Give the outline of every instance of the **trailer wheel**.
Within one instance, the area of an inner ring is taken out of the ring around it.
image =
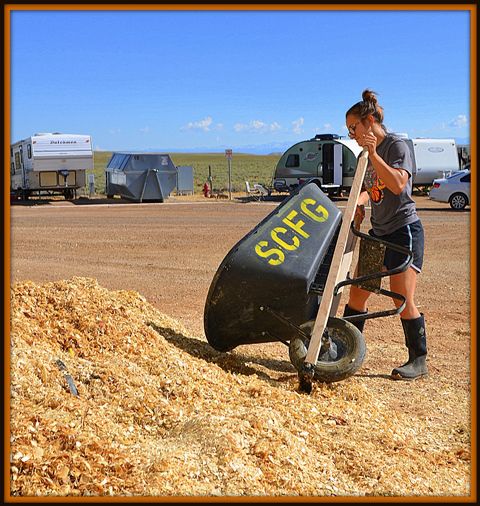
[[[330,317],[323,335],[329,337],[329,346],[322,346],[315,368],[314,378],[319,381],[329,383],[341,381],[353,375],[361,367],[366,355],[366,343],[363,335],[353,324],[341,318]],[[298,371],[302,371],[310,339],[304,341],[303,337],[296,336],[289,342],[289,354],[291,362]],[[314,321],[304,324],[303,329],[307,334],[312,332]]]
[[[72,200],[74,197],[74,191],[72,188],[68,188],[64,190],[64,196],[66,200]]]

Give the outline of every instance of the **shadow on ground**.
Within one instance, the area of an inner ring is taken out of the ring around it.
[[[270,377],[267,372],[260,370],[253,365],[257,365],[277,373],[297,373],[294,367],[288,360],[268,359],[250,356],[235,350],[228,352],[219,352],[214,349],[207,343],[196,338],[188,337],[176,332],[169,328],[160,327],[150,322],[148,325],[173,345],[192,356],[217,365],[225,371],[230,373],[241,374],[246,376],[255,375],[275,385],[280,380]]]
[[[130,204],[135,204],[139,202],[121,198],[104,198],[100,197],[96,198],[82,197],[70,200],[54,198],[35,197],[31,197],[27,200],[13,200],[10,202],[12,206],[23,206],[30,207],[46,205],[61,205],[68,204],[77,206],[90,205],[107,205]],[[143,203],[162,203],[162,201],[156,200],[144,200]]]

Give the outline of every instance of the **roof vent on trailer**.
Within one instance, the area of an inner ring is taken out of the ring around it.
[[[316,134],[314,138],[314,140],[332,140],[339,139],[340,137],[339,135],[335,134]]]

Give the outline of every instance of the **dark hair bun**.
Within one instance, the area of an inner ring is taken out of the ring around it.
[[[346,112],[346,116],[353,114],[359,116],[363,121],[368,115],[372,115],[378,123],[380,123],[383,127],[384,112],[382,107],[378,103],[376,95],[376,92],[369,89],[365,89],[362,93],[362,101],[360,101],[355,104]]]
[[[376,105],[378,102],[376,96],[376,92],[373,91],[369,89],[365,89],[362,93],[362,100],[365,102],[371,102],[371,103]]]

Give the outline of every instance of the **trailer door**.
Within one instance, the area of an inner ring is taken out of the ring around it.
[[[323,178],[322,183],[325,185],[342,185],[342,163],[343,153],[342,144],[336,143],[324,143],[323,145],[322,168],[323,166],[322,174]]]
[[[19,153],[20,167],[22,175],[22,180],[23,188],[27,188],[28,184],[24,161],[23,149],[23,145],[21,144],[19,149]]]
[[[322,184],[326,185],[329,184],[333,184],[334,176],[334,158],[333,143],[324,143],[322,151]]]
[[[334,149],[333,172],[333,184],[341,186],[342,185],[342,181],[343,163],[342,165],[343,157],[343,153],[342,144],[334,144]]]

